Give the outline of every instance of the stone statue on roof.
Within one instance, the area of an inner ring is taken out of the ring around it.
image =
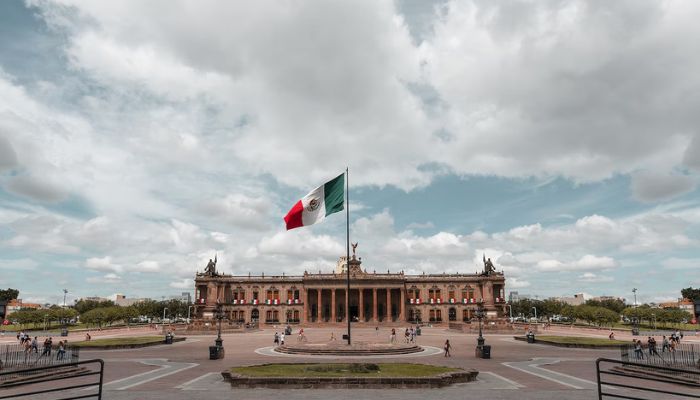
[[[497,272],[496,271],[495,267],[493,264],[490,258],[486,259],[485,254],[483,256],[484,270],[483,275],[490,275]]]
[[[212,262],[212,259],[208,259],[210,260],[205,268],[204,274],[208,276],[216,276],[217,274],[216,269],[217,259],[217,255],[215,255],[215,258]]]

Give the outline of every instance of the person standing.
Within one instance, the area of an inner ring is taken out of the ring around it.
[[[63,341],[60,341],[58,345],[57,357],[55,358],[58,360],[63,360],[65,353],[65,346]]]
[[[31,347],[34,352],[37,353],[38,353],[38,338],[35,336],[32,341],[31,343]]]
[[[669,349],[669,342],[668,338],[664,335],[662,341],[662,353]]]
[[[285,343],[285,334],[283,331],[280,335],[280,343],[283,347]]]
[[[655,338],[651,336],[648,342],[649,352],[649,356],[655,355],[659,356],[659,353],[658,353],[656,348],[657,344]]]
[[[277,332],[276,331],[274,335],[274,339],[273,343],[275,344],[275,346],[279,345],[279,333]]]
[[[643,353],[641,340],[635,340],[634,343],[634,347],[635,355],[637,359],[644,359]]]
[[[449,339],[447,339],[444,345],[444,356],[447,357],[451,357],[450,353],[451,345],[449,341]]]

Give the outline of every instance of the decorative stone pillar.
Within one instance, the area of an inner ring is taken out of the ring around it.
[[[485,290],[484,297],[485,305],[490,306],[494,306],[495,302],[495,295],[493,289],[493,282],[488,280],[485,284]]]
[[[386,299],[386,312],[387,320],[390,322],[392,322],[391,315],[391,289],[389,288],[386,289],[387,294]]]
[[[358,294],[359,298],[359,318],[361,322],[365,322],[364,307],[364,300],[363,291],[364,291],[361,287]]]
[[[207,305],[213,305],[216,303],[217,295],[217,287],[214,282],[209,282],[207,285],[207,294],[206,301]]]
[[[301,322],[302,324],[306,324],[308,320],[307,314],[309,305],[307,301],[308,297],[308,289],[304,288],[301,292],[302,312],[301,318]]]
[[[334,323],[336,322],[336,289],[334,288],[332,289],[331,290],[331,322]]]
[[[373,288],[373,308],[372,321],[374,322],[378,322],[378,311],[377,302],[378,298],[377,293],[377,288]]]

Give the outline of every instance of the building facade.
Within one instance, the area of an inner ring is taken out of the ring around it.
[[[217,303],[221,303],[227,319],[240,323],[281,324],[327,324],[347,322],[349,317],[352,322],[378,324],[431,322],[440,323],[468,321],[472,319],[480,301],[483,305],[488,319],[502,317],[505,313],[505,278],[502,272],[496,272],[489,259],[482,274],[437,274],[409,275],[402,273],[379,273],[362,270],[361,261],[353,255],[350,261],[350,292],[346,297],[346,257],[341,257],[334,273],[305,273],[300,276],[240,276],[216,274],[215,263],[210,260],[204,273],[198,273],[195,278],[195,317],[201,319],[212,319]],[[347,316],[345,302],[350,302]]]

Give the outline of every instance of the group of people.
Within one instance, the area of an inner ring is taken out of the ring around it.
[[[674,331],[668,339],[664,334],[662,340],[662,353],[668,351],[671,353],[675,353],[677,345],[679,344],[683,337],[683,333],[679,331]],[[656,339],[652,336],[648,336],[646,345],[649,357],[655,356],[661,356],[657,350],[657,344]],[[635,356],[636,359],[644,359],[644,352],[643,350],[644,346],[641,340],[633,339]]]
[[[22,331],[17,333],[17,338],[20,344],[24,349],[26,355],[33,353],[38,354],[39,352],[39,343],[37,335],[32,338],[25,332]],[[47,337],[42,344],[42,351],[40,357],[51,357],[51,353],[53,348],[53,341],[52,337]],[[56,360],[60,360],[64,359],[66,351],[65,349],[67,345],[67,340],[63,341],[59,341],[57,348]]]
[[[280,333],[275,331],[273,343],[277,346],[283,346],[285,343],[285,332]]]
[[[404,343],[415,343],[416,341],[417,330],[412,327],[410,328],[406,328],[404,332]],[[397,336],[396,329],[392,327],[391,332],[389,339],[390,343],[396,343],[397,339],[396,334]],[[377,330],[378,332],[378,327]]]

